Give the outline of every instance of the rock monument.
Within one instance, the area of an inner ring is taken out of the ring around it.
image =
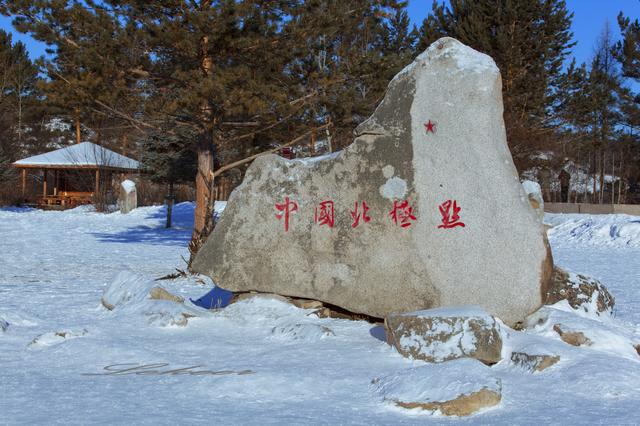
[[[121,213],[125,214],[136,208],[137,208],[137,193],[136,186],[135,182],[127,179],[121,182],[119,195],[118,200],[118,205],[120,209]]]
[[[257,291],[318,300],[373,317],[444,306],[479,305],[508,324],[517,324],[542,304],[553,268],[550,250],[543,229],[521,185],[506,142],[500,73],[493,60],[451,38],[443,38],[434,43],[391,81],[383,101],[372,116],[355,130],[356,140],[344,150],[324,157],[301,160],[286,160],[273,154],[257,158],[247,172],[243,183],[231,195],[225,213],[194,261],[193,270],[209,275],[219,286],[234,291]]]

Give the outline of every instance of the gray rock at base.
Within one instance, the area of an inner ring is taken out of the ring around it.
[[[554,324],[553,329],[560,337],[562,341],[573,346],[590,346],[593,342],[587,337],[586,337],[582,331],[571,331],[565,326],[561,324]]]
[[[538,354],[531,354],[524,352],[512,352],[511,356],[511,360],[514,364],[524,368],[532,372],[540,372],[556,364],[560,360],[560,356],[556,355]]]
[[[60,344],[70,340],[82,337],[89,333],[87,329],[77,329],[75,330],[66,330],[54,332],[48,332],[40,335],[33,339],[33,341],[26,346],[31,349],[40,349]]]
[[[218,285],[232,291],[258,291],[317,300],[380,319],[394,312],[406,312],[443,306],[479,305],[512,326],[541,305],[552,270],[551,253],[542,228],[521,185],[505,140],[500,72],[491,58],[448,37],[435,43],[391,81],[385,97],[372,116],[357,128],[355,142],[344,150],[319,159],[287,160],[271,154],[257,158],[246,173],[244,183],[232,193],[222,218],[192,264],[194,270],[210,276]],[[335,212],[333,228],[327,224],[323,209]]]
[[[586,312],[594,311],[597,315],[605,314],[611,315],[615,304],[615,300],[604,285],[597,280],[583,275],[568,272],[558,267],[554,267],[553,277],[545,298],[545,304],[552,305],[562,300],[566,300],[572,308]]]
[[[149,298],[155,300],[165,300],[170,301],[181,304],[184,303],[184,298],[178,295],[175,295],[169,292],[161,286],[154,286],[149,292]]]
[[[136,208],[137,208],[137,193],[136,186],[134,182],[130,180],[124,180],[121,184],[118,199],[118,205],[121,213],[125,214]]]
[[[474,358],[486,364],[495,364],[501,360],[502,342],[500,323],[493,317],[478,307],[462,307],[460,308],[441,308],[404,314],[390,315],[385,320],[385,327],[387,340],[399,353],[408,358],[421,360],[429,362],[442,362],[460,358]]]

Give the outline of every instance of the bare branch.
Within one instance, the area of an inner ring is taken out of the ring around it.
[[[223,166],[214,172],[210,172],[210,178],[214,178],[219,175],[229,170],[252,161],[261,156],[271,154],[277,152],[283,148],[288,147],[294,145],[299,142],[308,137],[313,133],[330,127],[332,123],[328,123],[323,125],[312,129],[299,136],[292,140],[284,144],[272,149],[259,153],[238,161],[231,163],[227,165]]]

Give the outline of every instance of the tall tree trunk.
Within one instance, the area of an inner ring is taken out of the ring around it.
[[[80,117],[80,110],[77,106],[75,109],[75,124],[76,138],[76,142],[77,144],[81,143],[81,138]]]
[[[22,92],[22,88],[19,89],[18,98],[18,143],[21,148],[22,146],[22,130],[23,126],[22,125],[23,107]]]
[[[213,227],[213,205],[215,201],[213,195],[213,181],[214,159],[215,152],[213,132],[214,125],[213,110],[208,100],[203,100],[201,107],[201,132],[197,148],[196,202],[193,235],[189,246],[190,254],[189,266],[193,261],[198,251],[206,240]],[[213,61],[209,53],[209,38],[205,34],[200,41],[200,50],[201,68],[205,78],[210,78],[213,72]],[[203,1],[200,6],[204,8],[209,6],[209,1]]]
[[[122,155],[126,156],[129,155],[128,148],[128,134],[123,132],[121,144],[121,149]]]

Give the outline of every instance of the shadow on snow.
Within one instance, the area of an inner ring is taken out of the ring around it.
[[[158,221],[156,226],[147,226],[141,225],[117,232],[113,233],[92,233],[100,242],[117,243],[143,243],[157,245],[180,245],[187,246],[191,238],[193,223],[194,205],[190,202],[185,202],[174,206],[172,217],[172,228],[165,228],[166,212],[166,205],[148,214],[144,219]]]

